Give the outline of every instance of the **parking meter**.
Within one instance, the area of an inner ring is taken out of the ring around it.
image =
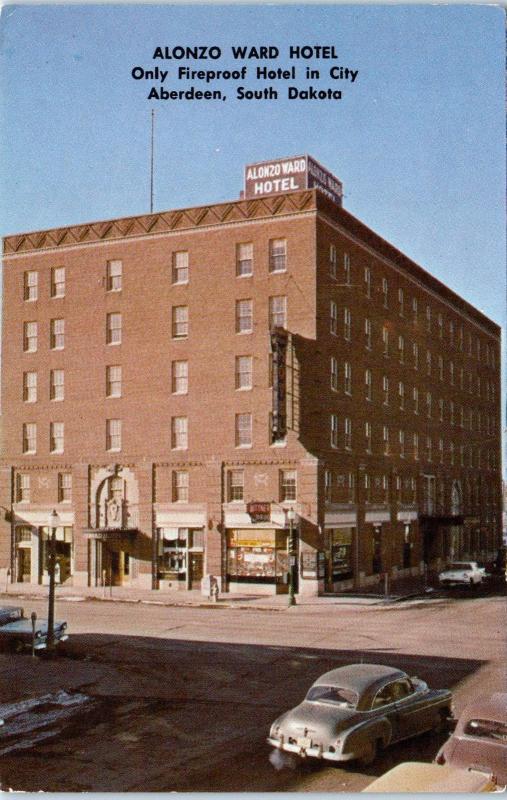
[[[36,612],[32,612],[31,614],[32,630],[32,657],[35,657],[35,638],[36,624],[37,616]]]

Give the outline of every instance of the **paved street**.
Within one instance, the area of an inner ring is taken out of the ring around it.
[[[395,764],[408,759],[432,760],[442,740],[431,733],[389,749],[370,768],[336,767],[271,757],[265,739],[273,718],[301,700],[311,682],[324,671],[343,664],[362,660],[399,666],[438,687],[450,687],[455,694],[456,711],[477,692],[505,689],[505,597],[471,595],[409,602],[394,605],[310,604],[289,608],[169,607],[143,603],[59,600],[56,617],[68,619],[71,636],[65,654],[50,660],[1,654],[0,665],[4,679],[0,691],[0,704],[47,696],[32,717],[39,720],[38,732],[29,727],[21,736],[6,723],[0,735],[2,789],[61,791],[155,791],[187,790],[208,791],[357,791]],[[64,688],[70,705],[62,715],[51,699]],[[22,602],[27,610],[45,616],[46,603],[39,599]],[[2,596],[2,603],[18,601]]]

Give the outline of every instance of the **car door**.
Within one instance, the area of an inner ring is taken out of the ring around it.
[[[396,705],[395,698],[394,681],[385,685],[377,691],[372,703],[372,710],[376,711],[376,716],[383,716],[389,721],[391,729],[391,741],[393,742],[403,737],[400,731],[400,724],[399,713]]]
[[[396,706],[398,714],[398,722],[400,738],[408,738],[431,728],[434,720],[434,711],[428,708],[428,699],[425,692],[417,692],[411,682],[407,677],[394,682],[392,689],[396,702]]]

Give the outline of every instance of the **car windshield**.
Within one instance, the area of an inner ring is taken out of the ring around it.
[[[468,562],[452,562],[447,565],[447,570],[467,570],[471,569],[471,564]]]
[[[468,721],[464,731],[467,734],[478,737],[496,740],[507,744],[507,724],[498,721],[478,719],[474,719]]]
[[[332,686],[322,685],[312,686],[308,693],[306,699],[313,702],[328,702],[352,708],[356,708],[359,697],[353,690]]]

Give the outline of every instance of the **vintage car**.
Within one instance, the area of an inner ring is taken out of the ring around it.
[[[439,574],[438,578],[441,586],[452,586],[461,585],[474,586],[481,583],[485,580],[485,568],[479,566],[475,561],[452,562],[447,565],[444,571]]]
[[[436,757],[436,763],[476,769],[492,773],[500,786],[507,785],[507,693],[498,692],[488,696],[479,696],[464,709],[457,722],[454,732],[441,748]]]
[[[393,768],[364,788],[361,792],[390,794],[397,793],[408,793],[412,794],[432,792],[445,794],[450,793],[468,793],[493,792],[497,790],[497,786],[491,775],[479,771],[462,769],[433,763],[415,762],[404,762]]]
[[[32,620],[25,617],[23,607],[0,607],[0,647],[18,652],[32,647]],[[35,626],[35,639],[34,650],[42,650],[47,648],[47,636],[48,628],[46,619],[36,619]],[[54,639],[55,643],[67,640],[68,636],[66,632],[67,622],[55,621],[54,626]]]
[[[424,681],[414,677],[410,678],[402,670],[382,665],[364,663],[340,667],[324,674],[312,685],[302,703],[279,717],[271,727],[268,742],[274,747],[301,757],[311,757],[337,762],[356,760],[369,765],[375,758],[378,750],[400,740],[415,736],[431,729],[442,729],[450,715],[452,695],[449,690],[431,690]]]

